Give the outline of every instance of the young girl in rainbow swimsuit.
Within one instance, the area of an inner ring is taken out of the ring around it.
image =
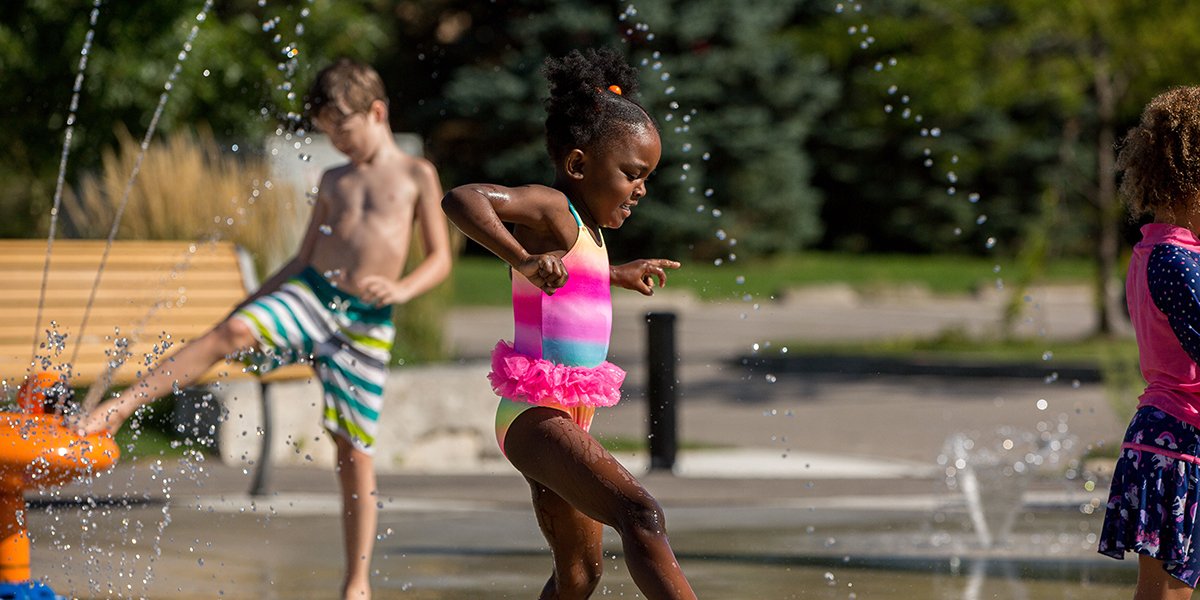
[[[1137,340],[1141,370],[1147,385],[1128,428],[1114,473],[1098,551],[1119,559],[1129,550],[1140,555],[1135,600],[1190,598],[1200,576],[1200,555],[1197,551],[1197,507],[1200,501],[1200,284],[1196,281],[1200,271],[1200,195],[1200,87],[1171,89],[1152,100],[1144,110],[1140,124],[1128,133],[1117,161],[1124,174],[1120,189],[1134,214],[1152,213],[1155,221],[1142,227],[1142,240],[1134,247],[1126,283],[1129,309]]]
[[[512,188],[489,184],[464,185],[453,190],[443,199],[443,208],[454,224],[511,266],[515,332],[513,344],[501,341],[493,352],[492,386],[501,397],[496,424],[498,443],[508,459],[529,481],[537,520],[552,550],[555,568],[540,597],[544,599],[589,598],[602,574],[602,525],[610,525],[621,535],[626,562],[635,583],[647,599],[695,599],[667,540],[662,509],[642,485],[588,433],[595,408],[617,404],[625,372],[605,360],[611,328],[610,286],[616,285],[651,295],[654,282],[665,286],[666,270],[680,265],[665,259],[640,260],[610,267],[601,228],[619,228],[646,192],[646,180],[660,160],[661,144],[655,122],[631,96],[636,90],[636,71],[609,49],[547,60],[543,71],[550,83],[546,125],[547,146],[556,171],[554,186],[528,185]],[[503,223],[514,223],[511,233]]]

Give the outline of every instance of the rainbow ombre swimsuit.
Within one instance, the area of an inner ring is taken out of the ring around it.
[[[596,407],[613,405],[618,402],[625,371],[606,361],[612,321],[610,268],[606,248],[596,242],[569,201],[568,206],[578,226],[577,240],[561,259],[568,273],[568,281],[552,295],[547,295],[517,271],[512,273],[512,292],[515,327],[513,345],[501,340],[492,352],[492,370],[489,376],[493,388],[501,397],[496,418],[496,437],[503,452],[507,429],[521,413],[534,406],[553,407],[569,414],[581,428],[588,431]]]

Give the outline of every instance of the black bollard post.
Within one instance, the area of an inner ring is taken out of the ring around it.
[[[268,385],[260,380],[260,398],[262,410],[262,425],[263,431],[260,446],[260,453],[257,460],[249,493],[253,497],[263,497],[269,495],[271,486],[269,469],[270,471],[272,438],[271,416],[268,398]]]
[[[676,394],[677,388],[676,370],[675,327],[676,315],[672,313],[652,313],[646,314],[647,328],[647,397],[649,408],[649,437],[650,471],[672,471],[676,460],[677,446]]]

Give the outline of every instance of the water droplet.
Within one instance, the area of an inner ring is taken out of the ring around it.
[[[975,221],[977,225],[981,225],[985,223],[988,219],[987,215],[982,214],[977,217]]]

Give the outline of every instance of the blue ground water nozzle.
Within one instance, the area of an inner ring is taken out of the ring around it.
[[[15,583],[0,583],[0,600],[67,600],[62,596],[58,596],[47,584],[34,580]]]

